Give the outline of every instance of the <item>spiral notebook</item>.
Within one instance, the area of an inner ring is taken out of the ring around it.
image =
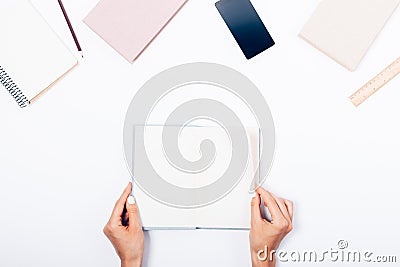
[[[0,22],[1,28],[0,57],[0,82],[8,91],[21,107],[25,107],[35,101],[54,84],[77,65],[78,61],[70,51],[46,22],[31,3],[29,0],[2,0],[0,3]]]
[[[203,229],[215,229],[246,230],[250,229],[250,204],[252,195],[248,193],[254,189],[254,185],[259,183],[258,171],[259,153],[259,129],[255,127],[245,128],[247,139],[242,141],[248,144],[248,152],[243,162],[247,161],[246,169],[238,171],[230,164],[233,155],[243,151],[232,143],[232,141],[223,128],[217,127],[185,127],[180,133],[178,140],[179,150],[184,158],[193,164],[198,163],[203,157],[208,158],[201,149],[202,140],[211,140],[215,147],[215,155],[209,166],[198,172],[184,170],[179,166],[174,167],[176,159],[166,156],[165,145],[162,140],[163,130],[167,127],[174,127],[179,130],[181,128],[174,126],[135,126],[133,137],[133,173],[136,178],[134,194],[137,201],[144,230],[163,230],[182,229],[186,230]],[[231,173],[235,183],[232,187],[222,180],[225,174]],[[214,193],[219,191],[223,188],[219,199],[214,198]],[[150,174],[149,168],[155,171],[160,176]],[[234,175],[239,175],[239,180],[235,181]],[[156,179],[163,179],[159,184]],[[189,203],[197,203],[197,206]],[[161,192],[162,197],[158,197]],[[179,203],[184,203],[185,207]]]

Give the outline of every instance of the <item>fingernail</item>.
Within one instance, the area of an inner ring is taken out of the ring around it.
[[[136,203],[135,198],[133,196],[129,196],[127,200],[128,204],[133,205]]]

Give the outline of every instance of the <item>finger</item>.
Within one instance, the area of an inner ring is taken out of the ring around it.
[[[293,221],[294,209],[294,205],[292,201],[285,199],[284,200],[285,204],[289,213],[291,221]]]
[[[116,225],[122,225],[122,219],[121,217],[123,213],[124,209],[125,203],[132,189],[132,185],[133,184],[129,183],[116,203],[114,208],[110,219],[110,223],[115,226]]]
[[[126,208],[125,206],[124,209],[122,216],[121,215],[122,221],[122,225],[124,226],[128,226],[128,218],[129,220],[128,215]]]
[[[130,230],[137,229],[142,227],[140,220],[139,212],[137,207],[135,198],[133,196],[129,196],[127,201],[126,203],[126,207],[128,215],[128,219],[129,223],[128,222],[128,227]]]
[[[275,200],[279,207],[284,217],[289,224],[291,221],[289,213],[287,208],[283,199],[278,197],[271,193],[271,194]]]
[[[260,195],[256,192],[255,191],[255,196],[252,198],[251,203],[251,224],[253,225],[257,222],[262,220],[262,218],[260,208]]]
[[[257,189],[257,193],[259,193],[264,202],[265,206],[267,206],[268,209],[271,215],[271,217],[272,221],[277,220],[285,218],[284,217],[276,201],[270,192],[267,191],[263,188],[261,187]]]

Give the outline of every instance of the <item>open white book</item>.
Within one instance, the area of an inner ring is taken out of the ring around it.
[[[136,126],[134,131],[133,154],[134,195],[137,201],[144,230],[165,229],[250,229],[250,204],[252,196],[251,192],[254,188],[254,183],[259,183],[258,170],[259,148],[259,128],[245,128],[247,140],[242,140],[243,144],[248,145],[247,166],[233,188],[227,188],[226,193],[222,197],[204,205],[200,205],[196,207],[185,207],[168,203],[168,200],[159,198],[157,193],[174,194],[170,187],[177,187],[183,192],[191,192],[190,190],[196,188],[207,188],[215,184],[231,165],[231,158],[236,149],[225,130],[219,127],[185,127],[178,137],[178,147],[182,156],[190,162],[196,162],[203,156],[201,151],[202,141],[207,139],[213,141],[215,148],[215,156],[211,163],[203,172],[188,172],[173,166],[171,159],[166,158],[165,145],[162,141],[164,126]],[[209,191],[202,195],[195,193],[183,194],[181,200],[178,193],[172,196],[176,201],[184,203],[196,202],[200,198],[208,197],[215,192]],[[149,173],[145,166],[149,166],[149,162],[156,173],[166,182],[165,187],[147,182],[156,177],[149,177]]]

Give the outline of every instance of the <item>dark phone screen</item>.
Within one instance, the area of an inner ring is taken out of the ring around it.
[[[249,0],[221,0],[215,4],[216,7],[245,55],[248,60],[271,47],[275,44],[272,38],[253,6]]]

